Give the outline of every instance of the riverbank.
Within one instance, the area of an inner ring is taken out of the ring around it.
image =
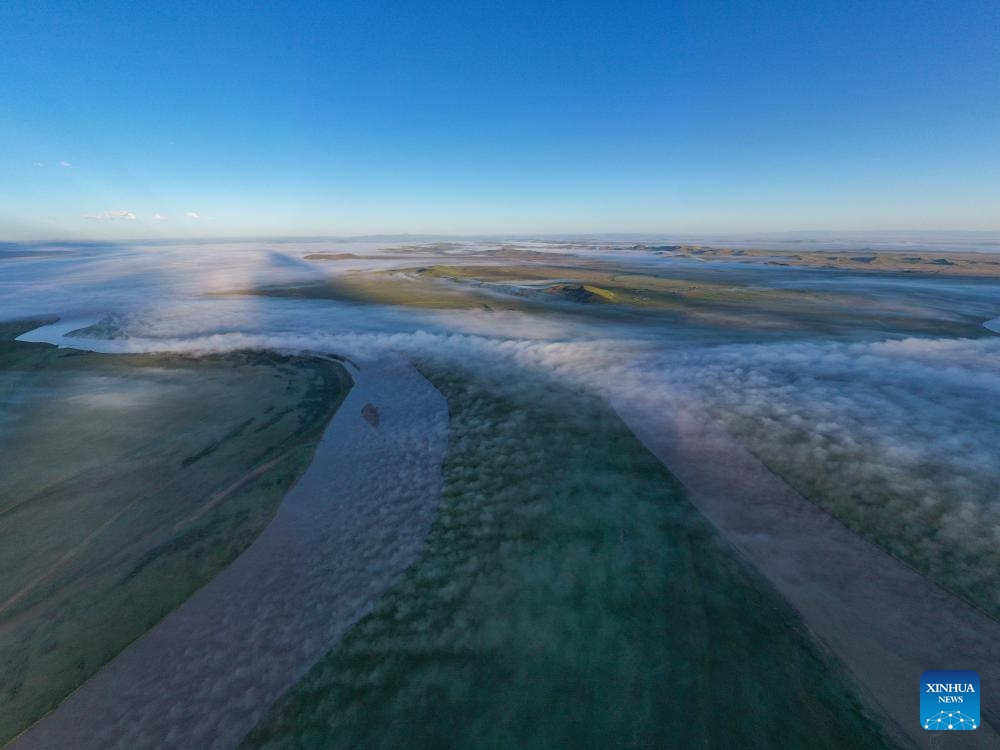
[[[447,409],[442,396],[406,361],[397,358],[363,363],[354,374],[355,384],[324,433],[313,462],[285,498],[273,520],[247,551],[106,667],[54,711],[11,745],[19,750],[46,748],[108,749],[227,748],[234,746],[278,697],[367,612],[415,558],[433,518],[440,491],[440,468],[447,441]],[[376,404],[380,418],[376,428],[361,415],[364,405]]]
[[[12,340],[44,320],[0,324],[0,507],[0,715],[0,744],[42,716],[244,551],[271,519],[283,496],[309,464],[324,427],[350,387],[350,377],[340,364],[313,358],[244,351],[200,357],[181,354],[103,354]]]
[[[917,712],[917,688],[926,669],[965,668],[979,671],[985,695],[996,695],[1000,688],[1000,623],[948,592],[872,543],[868,542],[803,497],[728,434],[719,423],[690,404],[653,396],[646,400],[617,400],[614,406],[630,429],[684,484],[693,503],[752,566],[759,570],[801,615],[808,628],[845,665],[861,688],[866,702],[877,709],[896,738],[919,746],[928,739]],[[939,737],[943,748],[993,748],[1000,745],[1000,715],[995,701],[983,700],[983,723],[977,731]]]

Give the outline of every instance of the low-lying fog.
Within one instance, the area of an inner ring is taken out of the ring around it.
[[[838,337],[745,328],[719,329],[577,315],[473,309],[430,310],[319,299],[280,298],[240,293],[269,284],[315,281],[346,272],[480,260],[501,243],[402,244],[355,242],[99,245],[0,248],[0,319],[61,316],[63,323],[24,336],[103,351],[212,350],[259,347],[332,352],[362,358],[390,349],[470,367],[509,368],[515,385],[517,371],[530,370],[622,399],[661,396],[662,408],[683,408],[694,401],[720,417],[750,448],[812,498],[908,560],[956,585],[965,576],[968,587],[993,581],[979,568],[1000,567],[1000,382],[1000,338],[981,324],[1000,315],[1000,279],[844,272],[759,265],[751,269],[616,250],[613,244],[514,243],[552,263],[582,258],[615,259],[632,272],[721,280],[748,286],[859,294],[933,317],[963,316],[979,322],[962,338],[909,337],[887,325],[872,324]],[[101,340],[60,335],[97,322]],[[1000,591],[979,602],[995,613],[1000,610]],[[314,253],[350,254],[333,261],[305,260]]]

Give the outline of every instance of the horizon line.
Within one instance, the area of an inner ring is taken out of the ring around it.
[[[852,236],[856,238],[897,235],[924,236],[936,235],[993,237],[1000,244],[1000,228],[992,229],[801,229],[754,231],[683,231],[537,232],[509,232],[454,233],[422,232],[320,234],[264,234],[178,235],[127,237],[68,236],[31,239],[0,239],[0,246],[5,245],[112,244],[231,243],[251,241],[302,242],[345,241],[385,241],[462,240],[582,240],[625,241],[646,238],[660,241],[683,238],[732,240],[783,237],[785,242],[817,240],[820,235],[824,240],[836,236]]]

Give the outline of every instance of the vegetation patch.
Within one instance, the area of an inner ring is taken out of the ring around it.
[[[307,467],[324,428],[352,384],[346,371],[336,362],[258,352],[240,352],[198,358],[180,355],[105,355],[12,340],[41,322],[0,323],[0,448],[5,470],[0,473],[0,656],[0,745],[35,721],[243,551],[267,524],[288,488]]]
[[[608,290],[597,286],[591,285],[558,284],[547,287],[546,291],[552,294],[573,302],[584,303],[614,302],[617,296]]]
[[[485,264],[478,262],[427,265],[404,269],[345,272],[319,281],[263,286],[242,292],[276,297],[336,300],[361,304],[378,304],[431,309],[504,310],[543,315],[571,315],[594,320],[656,325],[683,323],[722,333],[754,331],[765,334],[856,336],[860,333],[953,336],[982,336],[982,317],[970,307],[969,313],[922,306],[913,299],[889,295],[860,294],[854,286],[839,290],[760,285],[761,275],[746,267],[708,270],[683,263],[652,269],[635,265],[635,272],[622,272],[626,265],[595,260],[571,259],[558,263]],[[759,260],[763,263],[797,264],[788,255],[789,260]],[[860,269],[879,265],[858,263]]]
[[[442,503],[423,555],[391,593],[271,711],[244,743],[244,748],[600,748],[694,747],[717,748],[872,748],[886,745],[833,664],[813,646],[798,619],[764,582],[745,568],[685,498],[682,488],[624,427],[610,409],[592,397],[547,382],[483,380],[428,366],[425,370],[448,398],[451,421]]]

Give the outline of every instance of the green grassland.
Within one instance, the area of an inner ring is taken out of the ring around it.
[[[249,545],[273,515],[283,495],[308,464],[323,429],[352,384],[346,370],[332,362],[257,352],[195,357],[179,355],[106,355],[12,341],[37,323],[0,324],[0,554],[0,740],[1,744],[45,713],[119,651],[185,599]]]
[[[636,249],[645,249],[655,254],[692,259],[735,261],[748,264],[759,263],[771,265],[872,272],[916,274],[937,276],[993,277],[1000,276],[1000,254],[993,252],[935,252],[926,250],[885,252],[871,249],[846,251],[808,251],[767,248],[736,249],[732,248],[696,246],[636,246]]]
[[[442,504],[422,556],[393,591],[278,704],[246,740],[243,748],[429,748],[725,748],[873,748],[888,744],[864,712],[837,666],[813,644],[798,619],[761,578],[749,571],[688,502],[681,487],[641,445],[607,406],[592,396],[528,378],[513,387],[426,364],[423,369],[448,398],[451,422]]]
[[[485,299],[482,292],[472,288],[466,288],[429,278],[425,280],[417,279],[413,273],[376,271],[372,272],[354,272],[341,274],[323,281],[277,285],[267,285],[241,292],[266,296],[302,299],[328,299],[365,304],[379,304],[431,309],[470,309],[484,306]],[[508,309],[517,309],[522,303],[514,298],[501,305]]]
[[[508,310],[549,315],[567,314],[605,321],[658,325],[677,323],[729,330],[838,335],[862,330],[938,336],[982,336],[981,320],[914,304],[852,293],[756,286],[745,273],[736,272],[718,279],[671,275],[669,268],[657,273],[623,273],[599,261],[568,262],[558,265],[549,263],[429,265],[405,269],[339,273],[321,281],[264,286],[242,292],[277,297],[338,300],[362,304],[376,304],[440,310],[459,309]]]
[[[813,503],[824,508],[855,531],[994,618],[1000,619],[1000,549],[998,545],[996,504],[1000,491],[997,481],[986,472],[957,478],[954,467],[931,455],[902,480],[879,461],[877,445],[846,443],[818,434],[810,422],[805,428],[799,415],[765,413],[753,416],[716,408],[716,415],[736,438]]]

